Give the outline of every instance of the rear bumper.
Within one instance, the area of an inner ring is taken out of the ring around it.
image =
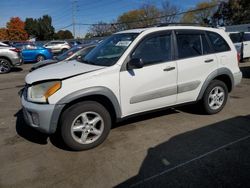
[[[238,85],[238,83],[239,85],[242,79],[242,72],[241,71],[233,74],[234,80],[234,86]]]
[[[13,66],[19,66],[23,64],[23,62],[22,58],[18,57],[14,57],[16,58],[12,58],[11,61]]]

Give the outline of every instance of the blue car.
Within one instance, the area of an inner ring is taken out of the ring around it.
[[[24,62],[37,62],[53,58],[53,54],[52,53],[49,49],[42,47],[31,44],[16,44],[15,47],[20,49],[21,51],[22,58]]]

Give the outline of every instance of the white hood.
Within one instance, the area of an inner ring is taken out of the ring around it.
[[[75,60],[71,60],[73,61],[65,61],[54,64],[49,65],[36,70],[30,73],[26,76],[25,80],[27,84],[31,84],[35,82],[47,80],[59,79],[63,79],[68,77],[72,77],[76,75],[83,74],[89,72],[93,72],[91,71],[98,70],[104,68],[103,66],[99,66],[82,63]]]

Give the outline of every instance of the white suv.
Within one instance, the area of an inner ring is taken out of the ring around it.
[[[241,81],[242,75],[238,66],[237,52],[230,38],[223,30],[210,28],[186,26],[170,26],[139,29],[125,31],[114,34],[101,43],[81,60],[66,61],[44,67],[26,75],[26,86],[22,93],[22,102],[25,121],[31,126],[45,133],[52,133],[59,132],[67,145],[74,150],[82,150],[92,148],[103,142],[109,134],[112,123],[135,114],[191,102],[199,102],[207,114],[213,114],[219,112],[225,106],[229,93]]]
[[[64,41],[52,41],[47,43],[42,47],[44,47],[50,49],[51,49],[52,53],[62,53],[70,49],[71,47],[68,42]]]

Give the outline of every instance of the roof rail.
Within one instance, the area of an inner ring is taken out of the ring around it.
[[[172,26],[179,26],[177,25],[184,26],[202,26],[198,23],[183,23],[180,22],[176,23],[162,23],[158,25],[157,26],[157,27]]]

